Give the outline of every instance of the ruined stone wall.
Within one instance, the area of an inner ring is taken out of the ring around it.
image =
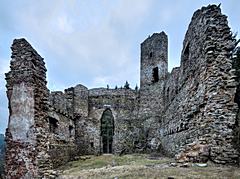
[[[99,88],[97,89],[93,89],[89,90],[89,112],[88,121],[91,121],[94,126],[95,135],[93,136],[94,146],[97,146],[98,152],[102,153],[101,152],[102,146],[100,136],[100,120],[104,111],[107,109],[111,109],[114,119],[114,128],[113,151],[115,153],[121,152],[123,150],[130,150],[128,146],[128,140],[129,128],[132,121],[136,116],[135,112],[136,108],[137,100],[137,93],[135,90],[127,89],[111,89]]]
[[[50,105],[53,109],[54,110],[59,113],[64,115],[68,115],[70,118],[70,116],[72,117],[73,115],[71,103],[72,103],[72,99],[67,99],[67,94],[62,92],[63,91],[54,91],[50,93],[50,95],[49,99]]]
[[[89,93],[88,88],[80,84],[73,88],[74,94],[74,108],[75,124],[76,128],[75,132],[75,141],[78,147],[78,154],[95,154],[96,150],[91,147],[90,142],[91,144],[93,138],[90,136],[94,135],[95,130],[91,130],[96,126],[91,123],[92,122],[87,120],[89,111],[88,105]]]
[[[48,150],[48,127],[47,123],[48,97],[48,90],[46,86],[46,71],[45,64],[42,57],[37,53],[25,39],[15,39],[11,48],[12,50],[12,57],[10,69],[10,72],[6,74],[7,88],[7,95],[9,102],[9,111],[10,113],[8,127],[6,131],[6,143],[7,147],[6,152],[6,167],[5,165],[6,178],[35,178],[46,175],[46,170],[51,169],[52,165],[49,159]]]
[[[232,52],[236,45],[236,40],[234,39],[227,22],[227,16],[221,14],[221,9],[215,6],[211,6],[205,10],[209,25],[206,28],[206,40],[204,46],[204,50],[207,68],[206,69],[205,84],[206,82],[206,94],[205,98],[207,101],[204,112],[204,118],[209,120],[208,122],[204,121],[202,123],[203,135],[202,137],[210,147],[210,159],[216,162],[224,164],[227,163],[233,164],[238,163],[239,155],[234,144],[234,133],[233,129],[236,123],[238,107],[234,100],[237,83],[235,74],[235,70],[232,65],[232,60],[231,58]]]
[[[50,105],[50,109],[48,114],[53,123],[54,130],[50,130],[50,155],[53,162],[54,167],[56,167],[67,162],[68,161],[73,159],[75,155],[80,154],[91,154],[96,153],[94,149],[90,152],[89,138],[93,135],[91,130],[86,130],[92,128],[90,122],[84,123],[88,116],[88,89],[80,84],[69,88],[64,90],[64,92],[59,91],[55,91],[51,92],[49,99]]]
[[[65,93],[61,92],[51,92],[49,99],[50,105],[49,112],[48,110],[49,127],[48,125],[49,131],[49,154],[54,168],[67,162],[73,159],[77,152],[77,147],[75,144],[75,122],[73,117],[72,102],[72,96],[70,90],[65,90]]]
[[[140,116],[146,115],[151,116],[157,115],[161,109],[164,102],[162,98],[164,89],[163,85],[168,73],[167,74],[168,64],[168,40],[167,36],[164,31],[160,33],[155,33],[147,38],[141,45],[141,59],[140,82],[140,109],[141,113]]]
[[[79,154],[98,154],[103,152],[102,150],[103,146],[101,136],[101,118],[103,113],[106,109],[110,109],[113,115],[114,119],[114,129],[115,133],[113,143],[113,153],[121,152],[123,150],[132,150],[132,146],[130,147],[126,147],[130,124],[132,120],[136,118],[136,112],[138,101],[138,92],[134,90],[128,89],[114,89],[98,88],[89,90],[85,87],[81,85],[77,85],[74,89],[74,102],[75,118],[76,130],[75,141],[78,147]]]
[[[88,108],[89,103],[88,105],[89,93],[88,88],[80,84],[74,87],[74,115],[85,117],[88,116],[89,106]]]
[[[72,87],[64,90],[64,92],[58,91],[51,92],[51,94],[49,98],[50,106],[51,107],[48,113],[48,116],[50,120],[50,149],[49,153],[54,167],[61,165],[73,159],[79,152],[79,148],[83,148],[85,146],[80,145],[79,141],[80,139],[79,133],[83,130],[78,124],[80,120],[79,119],[85,116],[87,116],[88,112],[88,104],[86,103],[88,94],[87,88],[80,85],[75,86],[77,87]]]
[[[49,140],[50,144],[49,145],[49,154],[54,168],[66,163],[67,162],[73,160],[77,153],[77,147],[75,144],[75,129],[74,120],[70,119],[64,115],[57,113],[53,111],[54,112],[49,113],[49,117],[52,118],[57,119],[57,126],[53,133],[50,129]]]
[[[46,70],[44,60],[31,46],[25,39],[13,40],[12,50],[11,71],[6,74],[7,88],[7,95],[9,102],[9,122],[6,134],[6,178],[34,178],[48,176],[48,170],[63,164],[73,159],[75,155],[90,154],[98,154],[103,152],[103,147],[101,135],[101,119],[105,111],[109,109],[114,121],[113,153],[148,152],[162,152],[170,156],[176,156],[179,161],[205,162],[209,160],[223,164],[239,164],[239,106],[239,72],[238,65],[233,66],[232,52],[237,43],[232,34],[228,25],[226,16],[221,14],[220,8],[215,5],[210,5],[197,10],[194,14],[185,36],[181,58],[181,66],[173,69],[171,73],[167,72],[168,63],[167,59],[168,49],[167,35],[163,32],[154,34],[146,39],[141,45],[141,70],[140,79],[141,87],[139,91],[128,89],[109,89],[103,88],[89,89],[80,84],[64,90],[64,92],[57,91],[49,93],[46,84]]]
[[[236,121],[237,105],[234,101],[234,97],[236,92],[236,82],[234,72],[235,71],[232,67],[231,54],[236,44],[228,25],[226,16],[222,15],[219,7],[212,5],[196,11],[193,16],[184,40],[181,58],[180,74],[178,80],[178,84],[175,89],[175,96],[169,89],[166,93],[170,102],[166,104],[166,109],[163,114],[164,116],[160,129],[160,133],[162,145],[167,152],[173,155],[179,153],[178,158],[185,161],[204,161],[211,160],[218,163],[224,163],[237,164],[239,156],[233,143],[234,134],[233,127]],[[165,86],[170,89],[172,88],[168,87],[169,79]]]
[[[163,110],[165,110],[172,102],[175,97],[178,93],[179,89],[179,82],[180,72],[180,68],[178,67],[174,67],[176,68],[173,68],[171,73],[169,75],[168,73],[168,78],[165,80],[164,85],[163,95],[164,101]]]
[[[7,94],[9,101],[9,108],[10,114],[8,126],[6,133],[7,148],[6,153],[6,177],[9,178],[15,177],[20,178],[28,178],[47,177],[51,168],[54,168],[71,160],[77,153],[77,146],[75,143],[75,131],[76,133],[75,119],[77,108],[81,108],[80,111],[86,109],[82,106],[79,106],[80,101],[75,102],[74,98],[79,100],[77,92],[74,94],[74,88],[67,89],[63,92],[52,92],[50,95],[46,85],[46,71],[45,64],[42,57],[37,53],[25,39],[14,40],[12,47],[11,46],[12,52],[11,68],[10,72],[6,74],[7,86]]]

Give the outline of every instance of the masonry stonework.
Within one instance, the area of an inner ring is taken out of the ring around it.
[[[165,32],[155,33],[147,38],[141,45],[140,90],[134,90],[125,88],[119,89],[96,88],[90,89],[80,84],[65,90],[49,92],[46,86],[46,69],[43,60],[25,39],[14,40],[12,47],[11,71],[6,75],[10,114],[8,128],[6,132],[7,149],[6,154],[6,178],[20,177],[25,178],[48,177],[48,171],[69,161],[74,160],[75,156],[89,154],[116,153],[120,154],[137,152],[160,153],[170,156],[175,156],[179,162],[205,162],[210,161],[221,164],[239,165],[239,159],[239,78],[239,62],[234,61],[233,53],[236,48],[237,42],[229,28],[226,16],[221,13],[221,8],[213,4],[198,10],[194,13],[184,39],[180,67],[175,67],[170,74],[168,70],[168,38]]]
[[[174,154],[179,153],[179,159],[194,161],[199,160],[211,160],[217,163],[238,163],[238,157],[237,147],[233,144],[234,134],[233,127],[236,125],[238,107],[234,100],[236,92],[236,80],[235,70],[232,65],[231,55],[236,45],[236,41],[233,37],[227,22],[227,17],[221,14],[220,8],[216,6],[208,6],[196,11],[193,16],[184,40],[178,79],[177,89],[171,89],[171,86],[167,87],[168,101],[168,105],[163,113],[164,117],[161,127],[161,138],[162,144],[170,153]]]
[[[8,127],[6,133],[6,141],[7,145],[6,154],[6,165],[5,169],[6,173],[6,178],[35,178],[43,175],[43,171],[52,167],[49,156],[48,145],[48,123],[47,119],[48,99],[48,90],[46,86],[46,71],[45,64],[43,60],[25,39],[14,40],[12,47],[12,58],[10,67],[11,71],[6,74],[7,86],[7,96],[9,100],[9,114],[10,112]]]

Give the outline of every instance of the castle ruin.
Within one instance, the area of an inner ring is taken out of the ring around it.
[[[140,90],[126,89],[114,89],[100,88],[90,89],[80,84],[61,91],[49,91],[46,86],[46,70],[44,60],[25,39],[15,39],[11,48],[12,52],[10,70],[6,75],[7,86],[7,95],[9,102],[9,121],[6,136],[7,149],[6,154],[6,178],[30,178],[47,177],[49,169],[53,169],[69,161],[73,160],[75,156],[84,154],[123,153],[143,152],[148,153],[162,153],[168,156],[176,157],[177,161],[204,162],[211,161],[221,164],[239,165],[239,159],[239,88],[238,77],[232,56],[237,42],[228,25],[227,17],[221,13],[221,8],[213,4],[198,10],[194,13],[185,36],[181,57],[181,65],[168,72],[168,36],[163,32],[154,34],[146,39],[141,45]]]

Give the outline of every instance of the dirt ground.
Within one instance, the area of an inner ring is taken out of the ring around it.
[[[189,163],[181,164],[175,163],[173,159],[166,158],[160,157],[154,157],[144,154],[134,154],[132,155],[128,155],[120,156],[112,155],[90,156],[83,156],[79,158],[79,160],[71,162],[59,168],[59,172],[61,173],[58,178],[61,179],[83,179],[87,178],[106,179],[124,179],[128,178],[135,179],[158,179],[156,178],[180,179],[240,179],[240,168],[235,167],[219,166],[215,165],[211,163],[203,164],[193,164]]]

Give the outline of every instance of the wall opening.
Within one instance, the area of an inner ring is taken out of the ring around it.
[[[94,142],[90,142],[91,149],[92,148],[94,148]]]
[[[110,109],[106,109],[103,113],[101,119],[101,130],[102,148],[102,152],[105,153],[112,153],[112,147],[114,132],[114,118]]]
[[[49,118],[49,129],[51,133],[55,133],[56,135],[57,131],[58,125],[58,120],[54,118],[50,117]]]
[[[69,136],[72,137],[73,135],[73,131],[74,127],[70,125],[69,128]]]
[[[189,43],[188,43],[184,51],[183,56],[183,71],[185,72],[189,65],[190,60],[189,59]]]
[[[150,52],[149,55],[150,58],[154,57],[153,56],[153,52]]]
[[[152,82],[154,83],[159,81],[159,72],[158,67],[154,67],[156,68],[153,68],[152,77],[153,77]]]

